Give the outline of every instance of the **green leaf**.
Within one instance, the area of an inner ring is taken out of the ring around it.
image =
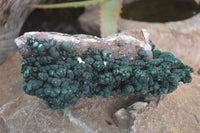
[[[48,9],[57,8],[68,8],[73,7],[75,8],[80,7],[84,7],[91,6],[103,3],[103,2],[107,0],[88,0],[86,1],[70,2],[63,3],[51,4],[41,4],[37,5],[33,4],[34,5],[29,5],[29,7],[34,8]]]
[[[104,37],[115,34],[117,31],[117,25],[120,14],[122,4],[122,0],[109,0],[111,1],[106,1],[103,3],[101,5],[100,15],[101,19],[101,37]]]

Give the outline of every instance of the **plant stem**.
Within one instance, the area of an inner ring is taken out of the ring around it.
[[[101,37],[104,37],[115,34],[117,32],[118,22],[118,18],[119,20],[122,4],[122,0],[110,0],[112,1],[107,1],[103,3],[100,5],[101,9],[100,9],[101,25]]]

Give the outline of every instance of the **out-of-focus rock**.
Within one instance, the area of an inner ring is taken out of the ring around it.
[[[20,72],[21,68],[21,60],[22,58],[20,54],[16,53],[14,55],[7,60],[4,64],[0,65],[0,107],[12,100],[17,98],[19,96],[23,94],[25,94],[22,90],[21,92],[22,86],[23,78]]]
[[[122,129],[126,129],[129,128],[130,120],[130,115],[128,111],[126,109],[122,108],[120,109],[113,114],[113,119],[118,127]]]
[[[200,63],[199,65],[200,59],[200,36],[200,25],[199,27],[200,21],[200,13],[197,15],[185,20],[173,22],[163,23],[154,23],[142,22],[134,21],[123,19],[119,19],[119,31],[128,30],[135,30],[148,29],[146,30],[150,32],[150,40],[151,40],[156,44],[157,48],[162,50],[165,51],[169,51],[179,58],[186,64],[190,65],[194,68],[194,72],[197,73],[197,72],[200,67]],[[90,7],[79,18],[79,22],[81,26],[82,29],[86,32],[90,34],[100,35],[99,29],[100,25],[100,20],[98,16],[98,8],[96,7]]]
[[[17,48],[15,44],[14,43],[14,38],[16,38],[17,37],[26,18],[30,13],[33,9],[29,8],[28,5],[33,3],[36,4],[40,2],[44,2],[46,0],[24,0],[26,1],[18,0],[1,0],[0,3],[0,44],[0,64],[1,64],[11,55],[16,52]]]
[[[80,26],[86,33],[93,35],[100,36],[100,22],[99,11],[99,7],[95,6],[91,6],[93,7],[89,7],[85,9],[85,13],[82,14],[78,19]]]

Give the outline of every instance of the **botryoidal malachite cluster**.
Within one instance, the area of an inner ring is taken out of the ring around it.
[[[152,60],[147,59],[145,51],[141,50],[138,53],[136,61],[128,58],[115,58],[110,51],[90,48],[80,55],[77,55],[75,50],[70,42],[65,42],[59,45],[50,45],[49,42],[34,40],[29,36],[25,45],[31,46],[30,47],[32,54],[22,60],[22,71],[24,79],[23,85],[23,89],[27,94],[36,96],[46,101],[51,109],[63,109],[72,104],[74,104],[83,96],[93,97],[94,96],[105,96],[103,97],[122,95],[127,95],[133,93],[138,95],[140,94],[144,95],[150,93],[154,95],[168,94],[175,90],[181,81],[184,83],[189,83],[192,79],[190,74],[194,70],[189,66],[184,64],[172,54],[168,52],[162,52],[158,50],[154,50],[154,44],[152,43],[153,48],[152,50],[153,56]]]

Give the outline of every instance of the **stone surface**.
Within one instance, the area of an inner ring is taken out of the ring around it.
[[[130,120],[130,115],[128,111],[126,109],[122,108],[120,109],[113,114],[113,119],[117,126],[122,129],[128,129],[129,128]]]
[[[22,86],[23,78],[20,72],[21,68],[21,56],[17,53],[15,53],[12,57],[7,60],[4,64],[0,65],[0,92],[1,90],[0,97],[0,106],[2,106],[8,102],[11,101],[17,97],[23,94],[26,94],[22,91],[21,90]]]
[[[141,112],[136,114],[136,118],[133,125],[131,129],[135,132],[138,133],[190,133],[196,133],[200,132],[200,111],[199,113],[200,107],[200,77],[193,75],[193,82],[190,84],[185,85],[181,84],[179,88],[173,93],[168,95],[163,95],[160,100],[158,104],[153,103],[155,102],[150,102],[150,104],[146,107],[144,111]]]
[[[163,23],[152,23],[133,21],[128,20],[120,18],[119,23],[119,31],[128,30],[136,30],[147,29],[148,32],[150,32],[150,40],[152,40],[156,45],[156,49],[160,49],[164,51],[169,51],[179,58],[186,64],[192,65],[196,74],[200,67],[199,61],[200,63],[200,36],[200,25],[199,27],[200,21],[200,13],[195,16],[188,19],[182,21]],[[98,15],[98,8],[96,7],[91,7],[86,10],[84,14],[79,17],[79,22],[83,30],[88,33],[91,34],[99,35],[100,34],[99,30],[100,22]]]
[[[140,102],[136,102],[128,107],[129,110],[141,110],[145,108],[148,104],[147,102],[143,102],[139,101]]]
[[[31,52],[29,47],[26,44],[27,38],[31,36],[33,39],[49,41],[50,40],[56,41],[56,45],[58,45],[64,42],[70,42],[76,52],[76,53],[80,54],[86,51],[89,47],[93,47],[94,49],[98,48],[100,50],[108,50],[116,57],[120,58],[127,57],[131,59],[135,59],[139,50],[145,50],[148,59],[151,59],[153,55],[152,54],[152,48],[150,44],[149,37],[149,33],[145,30],[140,30],[136,31],[119,33],[109,36],[105,38],[99,38],[95,36],[80,34],[76,34],[76,36],[74,36],[57,32],[56,33],[48,32],[27,32],[23,35],[15,39],[15,42],[22,56],[25,57],[30,56]],[[50,44],[53,45],[53,43]]]

